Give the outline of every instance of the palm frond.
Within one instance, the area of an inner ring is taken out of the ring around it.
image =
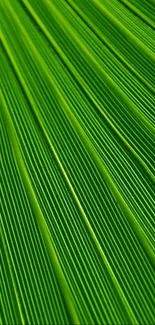
[[[155,24],[153,13],[154,1],[116,0],[40,0],[4,0],[1,5],[2,43],[0,64],[2,83],[1,92],[2,192],[1,244],[2,250],[1,258],[2,270],[1,276],[2,306],[1,324],[8,324],[121,324],[151,324],[155,323],[154,304],[154,292],[155,240],[154,236],[155,134],[154,124],[155,92],[155,36],[153,31]]]

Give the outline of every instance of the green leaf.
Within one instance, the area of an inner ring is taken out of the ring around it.
[[[154,304],[154,277],[155,255],[154,220],[155,156],[154,152],[155,140],[154,117],[155,95],[155,46],[153,6],[155,1],[115,0],[65,0],[5,0],[1,5],[1,37],[2,43],[0,60],[2,84],[0,96],[2,157],[1,162],[2,177],[1,260],[1,324],[54,324],[121,324],[151,324],[155,323]]]

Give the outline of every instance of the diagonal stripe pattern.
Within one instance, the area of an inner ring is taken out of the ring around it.
[[[155,237],[154,233],[155,151],[155,42],[155,4],[154,0],[32,0],[3,0],[0,5],[1,33],[0,65],[1,69],[0,115],[1,125],[1,286],[1,324],[56,325],[72,324],[99,325],[155,324],[154,297]]]

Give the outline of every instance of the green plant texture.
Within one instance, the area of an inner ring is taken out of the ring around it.
[[[151,325],[155,324],[155,144],[155,0],[0,0],[1,37],[0,60],[1,81],[0,100],[1,140],[1,325]]]

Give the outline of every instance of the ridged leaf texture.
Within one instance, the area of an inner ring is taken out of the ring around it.
[[[155,215],[155,86],[155,0],[2,0],[0,4],[1,34],[0,64],[1,76],[0,109],[1,129],[1,324],[12,325],[62,325],[67,324],[96,325],[155,325],[154,293],[155,241],[154,225]]]

